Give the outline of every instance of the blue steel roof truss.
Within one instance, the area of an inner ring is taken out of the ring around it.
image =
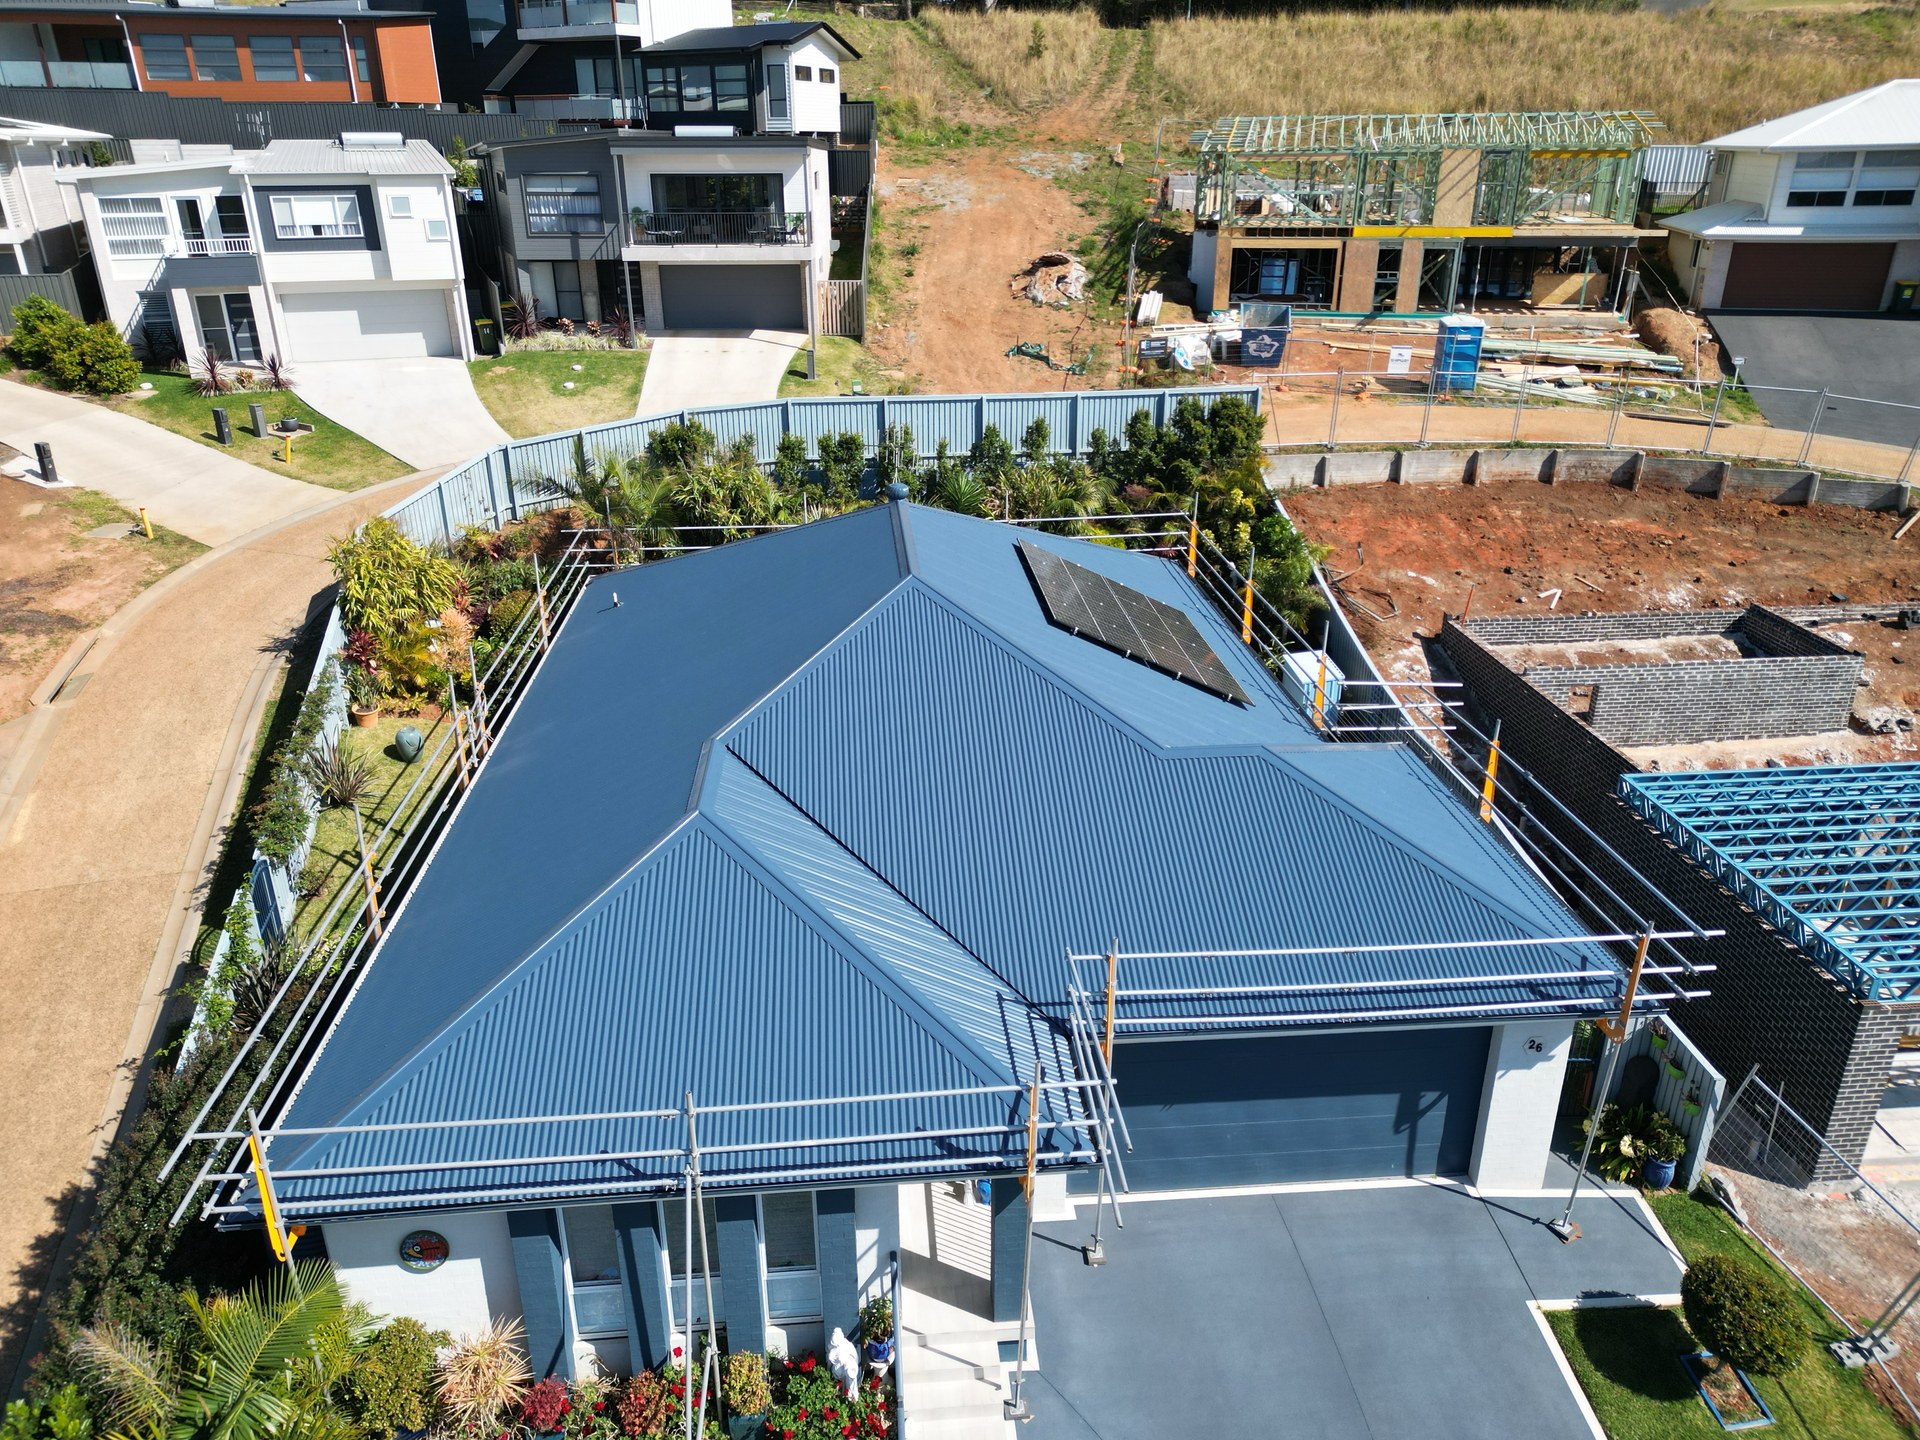
[[[1634,809],[1848,986],[1865,998],[1889,1001],[1911,999],[1920,981],[1920,763],[1622,776],[1621,793]]]

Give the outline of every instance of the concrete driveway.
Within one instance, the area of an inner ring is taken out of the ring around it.
[[[792,355],[806,344],[805,333],[757,330],[706,333],[670,332],[654,337],[636,413],[643,416],[672,411],[773,399]]]
[[[1920,437],[1920,317],[1905,319],[1865,316],[1787,316],[1710,313],[1708,318],[1730,354],[1743,357],[1742,377],[1752,386],[1782,387],[1781,391],[1755,390],[1754,397],[1766,419],[1776,427],[1805,432],[1821,389],[1832,392],[1822,412],[1818,434],[1909,447]]]
[[[1278,1435],[1340,1440],[1460,1440],[1525,1435],[1534,1440],[1596,1440],[1581,1400],[1530,1302],[1678,1295],[1681,1267],[1635,1198],[1591,1193],[1575,1207],[1584,1238],[1564,1246],[1539,1222],[1565,1206],[1552,1198],[1484,1199],[1453,1185],[1439,1183],[1125,1202],[1123,1231],[1106,1224],[1107,1265],[1086,1268],[1080,1254],[1091,1220],[1036,1225],[1031,1280],[1037,1366],[1026,1387],[1033,1416],[1023,1440],[1156,1440],[1175,1435]]]
[[[219,545],[280,520],[339,501],[337,491],[269,472],[146,422],[88,401],[8,381],[0,381],[0,440],[31,457],[36,442],[50,443],[60,480],[107,494],[133,510],[145,506],[152,521],[208,545]]]
[[[417,469],[460,463],[510,438],[479,399],[465,364],[454,358],[305,362],[294,367],[295,392],[314,409]]]

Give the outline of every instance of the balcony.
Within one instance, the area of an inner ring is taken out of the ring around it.
[[[44,69],[39,61],[0,61],[0,85],[45,89],[51,72],[51,85],[57,88],[135,89],[132,68],[124,62],[48,61]]]
[[[250,235],[217,237],[187,238],[184,242],[186,256],[211,256],[244,255],[254,253],[254,241]]]
[[[630,244],[637,246],[704,246],[711,245],[805,246],[811,243],[810,219],[806,213],[785,214],[770,210],[718,212],[634,212],[629,224]]]
[[[520,7],[518,27],[521,31],[561,29],[575,27],[624,25],[639,26],[640,8],[637,0],[550,0],[550,3],[524,4]]]
[[[617,120],[642,121],[645,117],[644,101],[636,96],[623,99],[614,96],[577,95],[539,97],[517,96],[510,101],[511,113],[562,121]],[[490,112],[498,102],[490,100],[488,105]]]

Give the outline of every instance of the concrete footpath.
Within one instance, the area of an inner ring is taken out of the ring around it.
[[[148,1039],[192,934],[207,866],[218,844],[282,652],[332,579],[323,557],[330,541],[431,478],[418,474],[351,494],[319,490],[332,503],[325,512],[269,526],[200,557],[142,594],[111,620],[58,700],[33,712],[6,768],[12,802],[0,834],[0,1016],[0,1138],[10,1162],[0,1173],[0,1382],[11,1378],[67,1218],[147,1062]]]
[[[131,416],[81,399],[13,382],[0,382],[0,440],[30,456],[37,441],[51,444],[60,479],[107,494],[132,509],[146,507],[151,521],[214,547],[339,497],[340,492],[266,471]]]

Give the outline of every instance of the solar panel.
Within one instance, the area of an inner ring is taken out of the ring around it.
[[[1023,539],[1017,546],[1051,623],[1114,650],[1135,661],[1235,703],[1250,705],[1247,695],[1183,610],[1166,604]]]

